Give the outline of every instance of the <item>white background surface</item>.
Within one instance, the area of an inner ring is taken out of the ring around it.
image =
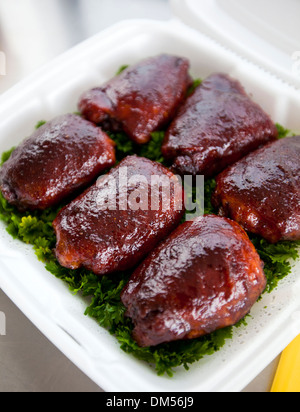
[[[0,94],[11,87],[18,81],[37,68],[72,46],[118,21],[129,18],[153,18],[162,20],[170,18],[171,14],[167,0],[5,0],[0,0],[0,51],[5,52],[7,60],[6,70],[7,76],[0,76]],[[32,325],[0,289],[0,311],[6,315],[6,336],[0,336],[0,392],[53,392],[57,391],[70,392],[102,391],[83,374],[68,360]],[[278,361],[276,359],[245,391],[250,392],[265,392],[269,391]]]

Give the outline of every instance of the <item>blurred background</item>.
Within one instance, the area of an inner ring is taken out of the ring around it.
[[[6,76],[0,76],[0,93],[5,91],[19,80],[39,67],[71,47],[115,23],[125,19],[142,18],[151,18],[161,20],[166,20],[170,18],[171,14],[167,0],[0,0],[0,50],[6,54]]]
[[[20,80],[64,51],[113,24],[125,19],[142,18],[148,18],[160,20],[167,20],[171,18],[171,11],[167,0],[0,0],[0,51],[5,53],[6,59],[6,76],[0,76],[0,93],[2,94]],[[6,314],[7,331],[6,336],[0,336],[0,392],[56,392],[75,392],[102,391],[83,374],[56,349],[25,317],[0,289],[0,310]],[[275,360],[245,391],[265,392],[269,390],[279,360]]]

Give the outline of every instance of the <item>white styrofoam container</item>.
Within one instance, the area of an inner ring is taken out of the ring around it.
[[[260,373],[300,332],[300,261],[295,267],[291,276],[283,281],[271,295],[265,295],[261,301],[254,306],[248,326],[236,329],[234,338],[219,352],[198,362],[187,372],[181,368],[173,378],[158,377],[153,369],[121,351],[117,342],[93,320],[83,315],[87,301],[70,293],[67,286],[46,271],[42,263],[38,262],[30,246],[14,240],[6,233],[4,225],[0,223],[0,286],[23,312],[68,358],[101,387],[106,391],[133,392],[187,392],[240,391]],[[146,20],[127,21],[111,28],[77,46],[38,71],[0,97],[0,152],[8,149],[32,133],[35,124],[41,119],[48,120],[59,114],[75,111],[79,95],[87,89],[100,84],[111,77],[121,65],[137,62],[144,58],[164,52],[187,57],[191,62],[191,75],[204,78],[213,72],[223,71],[240,80],[248,91],[276,121],[295,131],[300,131],[300,96],[298,90],[265,71],[179,21],[175,19],[164,23]]]
[[[300,82],[299,65],[296,61],[300,56],[300,31],[299,27],[300,5],[299,0],[189,0],[170,0],[173,12],[186,24],[208,35],[223,45],[249,60],[270,71],[286,81],[300,89]]]

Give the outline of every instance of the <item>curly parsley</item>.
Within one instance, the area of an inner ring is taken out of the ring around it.
[[[90,303],[84,313],[96,319],[98,323],[116,337],[123,351],[154,366],[158,375],[164,375],[173,376],[175,369],[180,366],[188,370],[190,365],[200,360],[205,356],[213,354],[224,346],[226,340],[232,338],[233,327],[222,329],[211,334],[194,340],[173,342],[150,348],[140,348],[132,337],[133,324],[129,318],[125,317],[125,308],[120,299],[120,295],[129,278],[132,273],[120,273],[112,277],[99,277],[85,269],[72,270],[62,267],[58,262],[53,251],[57,242],[52,223],[61,208],[50,209],[42,212],[22,213],[8,203],[0,192],[0,218],[6,225],[7,232],[16,239],[32,245],[38,259],[44,263],[46,268],[50,273],[68,284],[70,291],[75,294],[80,294],[84,297],[90,297]],[[292,269],[291,261],[299,258],[298,249],[300,242],[280,242],[274,246],[259,237],[251,236],[252,241],[265,264],[265,271],[268,281],[267,292],[271,292],[278,284],[281,279],[290,274]],[[117,144],[117,157],[119,161],[126,156],[135,153],[162,163],[161,146],[164,136],[164,132],[154,132],[150,143],[138,148],[127,137],[124,133],[110,134]],[[205,181],[205,213],[215,213],[210,200],[216,184],[214,179]],[[2,154],[2,164],[8,160],[14,149]],[[281,135],[289,133],[282,127]]]

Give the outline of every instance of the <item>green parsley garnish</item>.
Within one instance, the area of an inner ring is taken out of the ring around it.
[[[35,129],[38,129],[47,123],[45,120],[42,120],[40,121],[36,124]]]
[[[8,203],[0,192],[0,219],[5,223],[7,232],[16,239],[32,245],[38,259],[44,263],[46,268],[50,273],[68,284],[70,291],[75,294],[90,298],[90,303],[85,310],[85,314],[94,318],[103,327],[116,337],[123,351],[154,366],[158,375],[164,375],[173,376],[176,368],[181,366],[188,370],[190,365],[206,356],[211,355],[222,348],[227,340],[232,338],[233,327],[222,329],[211,334],[194,340],[173,342],[150,348],[140,348],[132,338],[133,325],[130,319],[125,317],[125,308],[121,302],[120,297],[121,292],[128,281],[131,273],[122,273],[112,276],[99,277],[85,269],[72,270],[62,267],[58,262],[53,251],[57,242],[52,223],[61,207],[44,211],[28,212],[22,213]],[[273,245],[258,237],[250,236],[253,242],[265,264],[265,271],[268,281],[267,292],[271,292],[278,284],[280,280],[290,274],[292,269],[291,261],[299,258],[298,249],[300,242],[283,242]],[[123,133],[110,134],[117,144],[117,158],[120,162],[124,157],[135,153],[162,163],[161,146],[164,136],[164,132],[154,132],[150,143],[141,147],[136,147],[134,143]],[[215,213],[210,200],[216,184],[215,179],[210,179],[205,182],[205,214]],[[1,165],[8,160],[14,149],[2,154]],[[237,327],[247,321],[242,320]],[[41,121],[39,125],[45,124]]]
[[[190,87],[187,92],[187,95],[188,97],[192,95],[195,90],[202,84],[202,79],[195,79],[193,83]]]
[[[291,131],[287,129],[278,123],[276,123],[276,127],[278,131],[278,139],[281,139],[286,137],[290,135]]]
[[[117,76],[119,75],[129,67],[129,65],[122,65],[118,70],[116,73],[116,77]]]
[[[1,155],[0,168],[11,156],[11,155],[15,149],[15,147],[12,147],[11,149],[1,154],[3,155]]]

